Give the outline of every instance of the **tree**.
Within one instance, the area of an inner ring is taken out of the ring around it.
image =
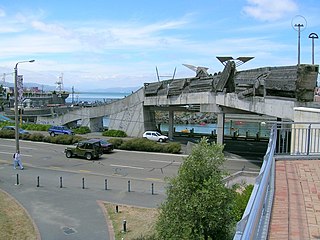
[[[222,150],[224,149],[222,145],[208,143],[204,137],[193,149],[191,154],[185,160],[180,168],[177,176],[168,180],[167,197],[166,201],[160,206],[160,212],[156,227],[158,238],[163,239],[226,239],[230,237],[230,230],[234,227],[235,221],[233,214],[233,201],[234,191],[225,187],[222,181],[224,172],[221,167],[225,160]]]

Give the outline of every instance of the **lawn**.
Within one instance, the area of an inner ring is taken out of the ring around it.
[[[105,202],[104,205],[106,209],[114,230],[115,238],[116,240],[127,239],[125,240],[143,239],[147,239],[154,234],[154,230],[155,224],[158,214],[158,210],[156,209],[135,207],[134,206],[120,205]],[[123,231],[124,223],[124,219],[126,222],[126,232]],[[118,214],[116,211],[116,206],[118,206]]]
[[[37,240],[37,232],[29,216],[21,205],[16,202],[13,198],[4,192],[0,190],[0,240],[16,239]]]

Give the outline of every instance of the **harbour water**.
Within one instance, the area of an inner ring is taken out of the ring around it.
[[[250,136],[256,136],[257,133],[261,137],[268,137],[270,130],[267,124],[263,122],[257,121],[258,122],[250,121],[237,121],[226,119],[225,126],[225,135],[233,135],[235,131],[239,136],[244,136],[247,134]],[[78,92],[74,94],[72,100],[72,94],[65,100],[70,103],[73,101],[74,103],[85,102],[89,103],[102,102],[107,102],[111,100],[120,99],[125,97],[131,94],[124,92]],[[187,131],[194,131],[194,133],[198,133],[209,134],[213,133],[217,131],[217,124],[213,123],[208,123],[206,124],[175,124],[174,128],[176,132]],[[160,131],[168,131],[168,124],[163,122],[160,126]],[[104,127],[108,127],[109,123],[109,119],[107,116],[103,118],[103,123]]]

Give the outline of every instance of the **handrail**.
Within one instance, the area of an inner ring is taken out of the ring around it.
[[[271,174],[274,162],[274,155],[276,147],[277,133],[277,127],[275,123],[272,127],[267,150],[264,157],[264,161],[259,174],[256,180],[253,190],[246,208],[242,218],[238,223],[236,229],[234,240],[246,239],[256,239],[260,235],[262,235],[262,228],[259,228],[260,219],[262,214],[266,213],[266,204],[271,205],[272,207],[272,202],[266,201],[266,195],[270,193],[270,189],[274,186],[270,186]],[[273,200],[273,196],[268,196],[271,197]]]
[[[300,156],[320,155],[320,122],[273,122],[272,125],[268,146],[261,169],[257,178],[251,195],[244,213],[241,220],[237,223],[236,232],[234,236],[234,240],[246,239],[267,239],[274,194],[275,155],[282,155],[291,156]]]

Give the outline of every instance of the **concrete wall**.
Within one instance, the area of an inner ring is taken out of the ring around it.
[[[113,103],[110,112],[109,118],[110,120],[109,125],[109,129],[122,130],[126,132],[128,136],[137,137],[141,136],[145,130],[145,125],[148,126],[152,118],[151,112],[150,114],[146,108],[145,110],[143,105],[144,97],[144,92],[142,87],[141,89],[129,96],[119,101]]]
[[[56,125],[64,125],[67,123],[74,122],[80,120],[80,124],[83,126],[88,126],[93,131],[100,131],[102,128],[102,116],[109,116],[110,121],[109,124],[109,129],[123,130],[130,136],[136,137],[141,136],[146,129],[153,129],[155,125],[154,112],[144,107],[144,94],[143,87],[136,92],[131,94],[131,95],[107,105],[103,105],[95,107],[90,107],[78,109],[59,116],[41,117],[37,117],[37,123]]]

